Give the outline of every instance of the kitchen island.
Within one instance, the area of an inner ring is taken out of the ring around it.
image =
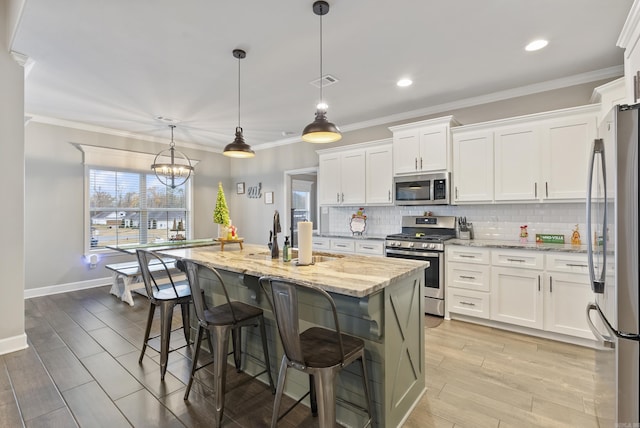
[[[280,259],[272,259],[266,247],[245,244],[244,249],[207,247],[159,251],[161,255],[181,259],[186,258],[201,262],[218,270],[221,274],[232,298],[262,308],[265,312],[269,341],[272,373],[276,374],[283,353],[271,308],[257,281],[262,276],[276,276],[322,288],[331,294],[336,303],[342,332],[359,337],[365,341],[367,365],[374,405],[374,427],[395,427],[400,426],[425,391],[423,280],[428,262],[352,255],[316,254],[316,263],[308,266],[298,266],[295,261],[285,262]],[[300,303],[301,329],[314,325],[333,327],[330,309],[311,295],[301,292]],[[365,406],[360,377],[360,369],[356,367],[347,367],[338,377],[336,390],[338,396]],[[297,399],[308,390],[308,377],[302,373],[291,370],[287,378],[286,393]],[[366,418],[360,413],[338,401],[336,412],[338,421],[345,426],[361,426]],[[259,335],[246,334],[248,354],[261,355]],[[246,372],[256,373],[262,369],[248,357],[242,364]],[[214,280],[204,271],[201,275],[206,290],[212,291]]]

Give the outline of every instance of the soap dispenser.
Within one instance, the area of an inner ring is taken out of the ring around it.
[[[290,244],[289,237],[285,235],[285,239],[283,249],[283,260],[284,262],[288,262],[291,260],[290,255]]]

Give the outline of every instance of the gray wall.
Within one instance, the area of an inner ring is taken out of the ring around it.
[[[9,1],[0,0],[0,181],[2,185],[1,197],[4,206],[0,211],[0,223],[2,227],[3,244],[0,250],[0,272],[2,272],[2,298],[0,298],[0,353],[26,343],[24,336],[24,304],[23,293],[25,278],[24,199],[24,89],[24,69],[16,63],[8,52],[10,34],[15,25],[8,15]]]
[[[72,143],[91,145],[151,153],[156,153],[167,148],[168,145],[34,122],[29,122],[25,129],[25,154],[26,176],[25,219],[26,229],[25,234],[27,267],[26,278],[26,289],[66,284],[106,277],[110,275],[104,268],[104,264],[133,259],[116,255],[101,258],[96,269],[90,269],[84,259],[85,250],[84,201],[84,168],[82,154]],[[212,220],[218,181],[227,183],[229,175],[229,162],[221,154],[178,148],[191,158],[199,160],[193,180],[194,190],[193,220],[195,237],[214,237],[216,228]]]

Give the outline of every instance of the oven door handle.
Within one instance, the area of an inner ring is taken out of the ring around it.
[[[404,255],[422,258],[439,257],[444,254],[441,252],[433,252],[413,251],[395,250],[397,249],[389,250],[388,248],[386,251],[386,255]]]

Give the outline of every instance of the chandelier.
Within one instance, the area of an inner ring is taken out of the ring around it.
[[[190,177],[194,169],[188,157],[181,152],[175,149],[174,136],[174,129],[177,125],[169,125],[171,132],[171,140],[169,149],[162,151],[157,154],[151,167],[159,181],[163,184],[173,189],[185,183]]]

